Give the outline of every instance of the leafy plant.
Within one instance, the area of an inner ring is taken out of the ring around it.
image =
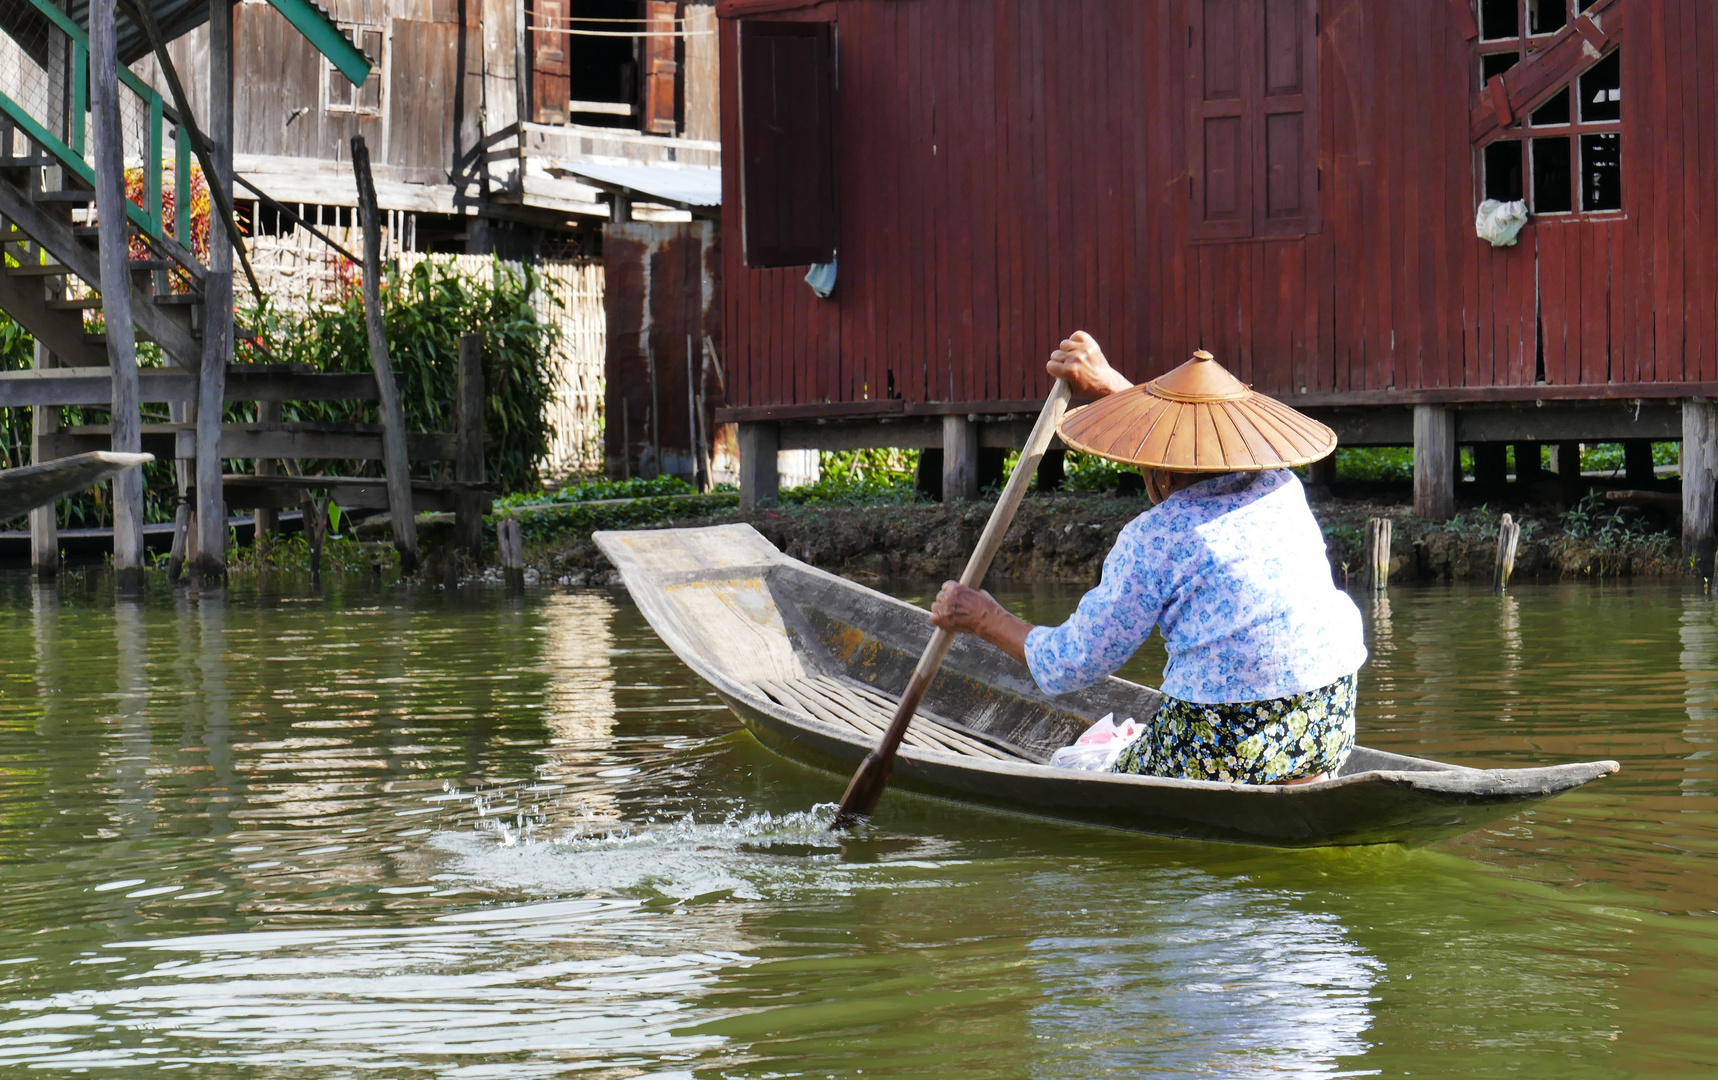
[[[652,478],[634,478],[622,480],[599,480],[570,485],[553,492],[518,492],[497,500],[495,506],[498,512],[524,507],[537,507],[621,499],[649,498],[693,494],[697,490],[683,479],[669,475],[663,475]]]
[[[537,488],[537,466],[549,449],[546,408],[553,391],[549,356],[558,332],[554,325],[538,321],[531,300],[538,287],[538,276],[526,266],[515,270],[494,260],[488,281],[463,274],[454,268],[425,259],[403,274],[389,270],[381,290],[385,331],[409,430],[454,431],[459,339],[464,333],[481,333],[485,400],[485,457],[490,479],[505,491],[527,491]],[[255,328],[277,360],[305,364],[322,371],[368,371],[371,367],[361,293],[356,288],[334,303],[314,308],[307,315],[287,314],[266,303],[241,313],[241,322]],[[283,420],[379,422],[374,402],[296,402],[283,405]],[[356,471],[356,463],[347,463],[343,471]]]
[[[1064,466],[1065,473],[1064,490],[1080,492],[1099,492],[1111,490],[1120,484],[1122,473],[1138,471],[1135,467],[1121,464],[1093,455],[1071,452],[1066,455]]]

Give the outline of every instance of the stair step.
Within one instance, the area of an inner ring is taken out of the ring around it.
[[[33,277],[64,276],[73,273],[68,267],[55,263],[48,264],[28,264],[16,267],[8,267],[4,270],[9,276],[20,277]]]
[[[140,272],[164,270],[169,270],[177,268],[179,264],[170,259],[159,258],[161,259],[134,259],[130,261],[130,272]]]
[[[157,295],[153,297],[153,302],[159,306],[191,306],[203,304],[203,297],[196,294],[171,294],[169,295]]]
[[[93,310],[102,308],[102,300],[98,297],[84,297],[86,298],[52,300],[46,301],[46,307],[52,310]]]
[[[92,191],[73,189],[56,191],[33,191],[30,196],[32,202],[65,203],[80,205],[94,204],[96,194]]]

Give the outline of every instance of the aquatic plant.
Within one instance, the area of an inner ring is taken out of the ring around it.
[[[245,548],[233,550],[229,557],[228,569],[230,574],[242,576],[270,573],[309,574],[311,569],[311,546],[302,534],[266,537],[260,542]],[[398,552],[391,543],[366,542],[348,534],[335,534],[325,538],[321,554],[321,572],[330,575],[370,574],[396,578],[400,566]],[[166,556],[162,554],[157,561],[164,564]]]

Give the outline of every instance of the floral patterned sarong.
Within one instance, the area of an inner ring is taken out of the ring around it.
[[[1355,746],[1356,677],[1351,674],[1321,688],[1281,698],[1228,704],[1202,704],[1166,697],[1145,733],[1121,751],[1111,772],[1261,785],[1338,771]]]

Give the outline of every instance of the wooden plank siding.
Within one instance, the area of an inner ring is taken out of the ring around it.
[[[1089,330],[1131,378],[1151,377],[1205,347],[1260,391],[1325,403],[1543,384],[1543,396],[1639,396],[1642,387],[1718,381],[1718,6],[1702,0],[1616,0],[1604,14],[1607,33],[1620,22],[1623,79],[1622,212],[1531,219],[1515,247],[1493,248],[1473,235],[1479,153],[1471,133],[1479,64],[1459,5],[1451,0],[1318,0],[1316,107],[1306,152],[1317,154],[1317,223],[1309,236],[1195,240],[1190,115],[1196,0],[831,0],[816,4],[730,0],[719,9],[724,145],[740,145],[733,79],[739,18],[834,20],[839,44],[835,126],[840,275],[834,298],[820,301],[802,281],[805,268],[747,269],[736,241],[723,249],[723,319],[730,408],[825,404],[828,415],[892,394],[906,407],[1031,400],[1048,392],[1042,361],[1068,331]],[[724,228],[737,238],[743,214],[733,152],[724,156]]]

